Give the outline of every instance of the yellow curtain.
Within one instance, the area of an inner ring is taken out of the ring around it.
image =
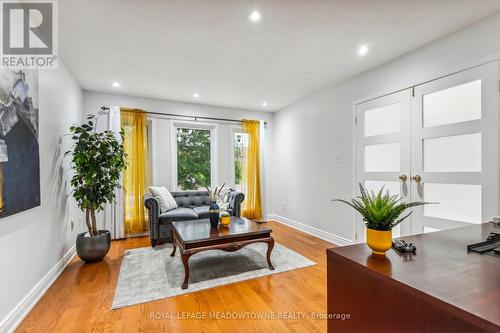
[[[131,234],[142,233],[148,230],[147,215],[144,208],[143,198],[149,189],[149,163],[148,152],[147,119],[146,114],[143,110],[133,109],[121,108],[120,116],[121,122],[121,126],[125,133],[123,142],[125,151],[127,155],[127,168],[124,172],[123,176],[124,198],[124,212],[125,234]]]
[[[243,202],[242,215],[247,218],[258,221],[262,221],[262,197],[261,190],[260,167],[260,122],[255,120],[242,120],[242,132],[248,136],[248,143],[243,145],[243,165],[242,176],[243,190],[245,194],[245,199]]]

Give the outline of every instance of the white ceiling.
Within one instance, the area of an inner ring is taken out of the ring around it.
[[[481,19],[500,10],[499,0],[338,0],[334,1],[304,0],[177,0],[173,1],[59,0],[60,29],[60,56],[84,89],[96,91],[258,110],[273,111],[289,105],[326,85],[347,78],[387,61]],[[255,7],[262,13],[262,19],[258,24],[248,22],[247,16]],[[366,43],[371,49],[363,59],[357,55],[357,48]],[[120,81],[121,88],[111,87],[112,81]],[[200,99],[193,98],[193,93],[200,93]],[[269,102],[266,108],[260,106],[263,101]]]

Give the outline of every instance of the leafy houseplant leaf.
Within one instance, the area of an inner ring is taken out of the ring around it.
[[[410,216],[413,211],[399,219],[399,217],[403,212],[409,208],[427,204],[437,204],[433,202],[425,202],[421,201],[408,203],[402,202],[402,198],[397,195],[390,196],[389,191],[384,192],[384,188],[383,186],[377,194],[373,192],[369,194],[361,183],[359,184],[361,197],[355,199],[351,199],[351,202],[340,199],[332,200],[344,203],[352,207],[361,214],[367,228],[376,230],[389,231]]]

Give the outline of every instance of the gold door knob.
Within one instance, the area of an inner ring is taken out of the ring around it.
[[[399,176],[399,178],[402,182],[406,182],[408,178],[407,175],[403,174]]]
[[[411,178],[417,183],[420,183],[422,179],[420,175],[416,175]]]

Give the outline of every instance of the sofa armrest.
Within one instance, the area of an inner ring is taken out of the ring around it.
[[[228,200],[230,207],[230,215],[238,217],[242,216],[241,215],[241,204],[244,200],[245,199],[245,195],[241,192],[239,192],[235,190],[231,190],[228,195]]]
[[[148,211],[148,215],[150,230],[150,236],[151,244],[154,248],[159,237],[159,223],[160,207],[158,202],[156,198],[149,193],[144,196],[144,204]]]

